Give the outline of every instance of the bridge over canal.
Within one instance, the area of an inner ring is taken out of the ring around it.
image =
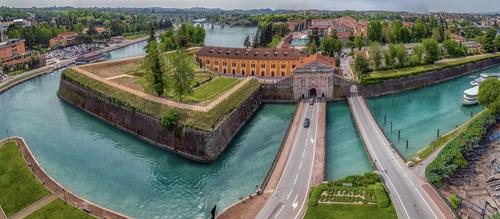
[[[430,218],[449,219],[455,218],[450,209],[434,189],[433,187],[423,180],[420,180],[409,168],[395,150],[378,125],[367,106],[364,97],[358,95],[357,88],[354,84],[350,91],[350,97],[347,98],[357,127],[366,149],[375,167],[380,173],[384,183],[390,194],[391,199],[396,209],[399,218],[424,219]]]

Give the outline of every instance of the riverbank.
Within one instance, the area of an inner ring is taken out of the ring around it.
[[[68,203],[74,207],[80,209],[85,212],[100,218],[112,218],[125,219],[129,217],[113,211],[102,207],[78,196],[73,193],[65,188],[57,182],[50,176],[49,176],[34,157],[30,149],[24,139],[20,137],[12,137],[0,141],[0,145],[8,141],[13,141],[17,144],[22,155],[29,167],[35,177],[49,190],[54,194],[58,194]]]

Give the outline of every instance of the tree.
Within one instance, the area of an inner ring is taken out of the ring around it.
[[[170,79],[173,92],[175,97],[182,101],[182,98],[186,95],[193,93],[194,73],[193,67],[191,62],[192,56],[186,51],[181,49],[176,51],[172,54],[167,57],[167,61],[165,67],[165,71]]]
[[[416,65],[421,64],[423,59],[424,53],[425,50],[421,44],[420,44],[418,45],[417,45],[413,48],[415,60],[414,60]]]
[[[427,36],[428,30],[427,32],[427,27],[420,17],[416,22],[414,27],[413,28],[413,38],[415,42],[419,42],[423,39],[425,39],[428,35]]]
[[[338,39],[329,38],[325,38],[322,43],[321,46],[321,52],[324,56],[325,55],[332,57],[336,56],[342,49],[342,42]]]
[[[438,43],[435,39],[431,38],[427,38],[429,39],[425,39],[422,44],[424,48],[425,52],[425,63],[430,64],[432,64],[439,59],[440,51]]]
[[[362,36],[356,36],[354,42],[355,42],[355,46],[359,49],[357,50],[361,50],[361,49],[364,45],[364,40]]]
[[[485,105],[488,109],[497,114],[500,113],[500,81],[495,78],[489,78],[481,83],[479,87],[478,98],[479,103]]]
[[[145,88],[148,91],[154,92],[155,95],[159,96],[163,95],[165,88],[166,90],[166,85],[165,80],[162,69],[162,65],[160,61],[160,54],[157,41],[155,35],[154,30],[155,29],[151,28],[150,37],[147,44],[145,48],[146,54],[144,62],[142,67],[145,71],[145,75],[142,81]]]
[[[500,35],[497,35],[495,39],[495,45],[498,51],[499,49],[500,51]]]
[[[249,35],[247,35],[244,41],[244,46],[247,48],[251,47],[251,43],[250,40]]]
[[[164,128],[168,129],[172,128],[176,126],[178,122],[178,112],[174,109],[170,109],[166,111],[161,119],[161,126]]]
[[[382,24],[380,21],[376,20],[372,21],[371,20],[368,24],[367,31],[368,40],[371,41],[382,42],[383,38],[382,28],[383,30]]]
[[[367,59],[363,56],[359,54],[358,53],[355,57],[354,64],[355,69],[358,74],[363,75],[367,74],[369,71],[369,64]]]
[[[453,40],[449,39],[443,42],[443,47],[448,55],[448,56],[453,57],[457,57],[464,56],[465,54],[465,49],[457,42]]]
[[[378,70],[380,68],[381,64],[382,56],[381,52],[380,43],[378,42],[372,42],[369,49],[371,65],[373,66],[374,70]]]
[[[390,44],[389,47],[389,53],[392,59],[396,61],[396,63],[397,63],[395,67],[399,67],[397,68],[403,67],[405,66],[407,62],[407,58],[406,49],[404,45],[402,44]]]
[[[497,50],[495,43],[496,35],[497,33],[495,29],[491,28],[487,30],[482,43],[484,49],[488,52],[493,52]]]

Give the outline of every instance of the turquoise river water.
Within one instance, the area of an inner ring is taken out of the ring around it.
[[[379,124],[383,127],[384,131],[391,141],[404,157],[410,157],[436,139],[438,128],[441,136],[452,130],[466,121],[471,118],[471,112],[474,116],[483,109],[480,105],[471,106],[463,106],[462,101],[463,91],[471,87],[469,82],[478,77],[479,74],[485,72],[500,72],[500,67],[493,67],[431,86],[418,89],[368,100],[368,102]],[[398,141],[398,130],[400,130],[400,138]],[[406,140],[408,140],[408,148],[406,148]],[[384,126],[384,116],[386,116],[386,121]],[[392,121],[392,133],[390,125]]]
[[[240,197],[253,192],[265,177],[282,140],[294,109],[294,105],[264,105],[251,120],[238,134],[227,150],[217,161],[211,164],[201,164],[189,161],[164,150],[158,149],[110,126],[59,99],[56,95],[61,71],[30,80],[0,95],[0,122],[1,138],[14,135],[21,136],[25,138],[39,161],[49,174],[66,187],[85,198],[109,208],[137,218],[207,218],[210,210],[214,205],[224,209]]]
[[[373,170],[373,169],[365,151],[363,144],[358,134],[348,105],[346,101],[336,101],[328,104],[327,115],[327,138],[326,161],[326,171],[325,176],[327,180],[333,180],[345,177],[346,176],[359,174]]]

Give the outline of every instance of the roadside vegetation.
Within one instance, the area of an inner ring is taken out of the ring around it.
[[[487,129],[496,123],[496,115],[489,109],[484,111],[474,118],[463,132],[461,133],[455,138],[447,143],[437,156],[436,159],[427,166],[425,174],[429,182],[438,187],[441,187],[444,181],[454,175],[458,170],[467,166],[468,162],[465,158],[465,155],[473,151],[477,145],[481,142]]]
[[[50,203],[34,212],[30,215],[25,218],[28,219],[65,219],[70,218],[77,219],[91,219],[96,218],[89,214],[64,202],[64,201],[60,199],[56,199]]]
[[[307,212],[305,218],[361,218],[365,217],[370,218],[392,218],[397,218],[395,210],[391,203],[386,191],[380,180],[379,176],[375,173],[366,173],[362,175],[350,176],[346,178],[319,185],[313,188],[309,199]]]
[[[37,201],[50,194],[50,191],[45,188],[33,175],[21,154],[16,143],[11,141],[0,145],[0,206],[8,217],[14,214]]]

